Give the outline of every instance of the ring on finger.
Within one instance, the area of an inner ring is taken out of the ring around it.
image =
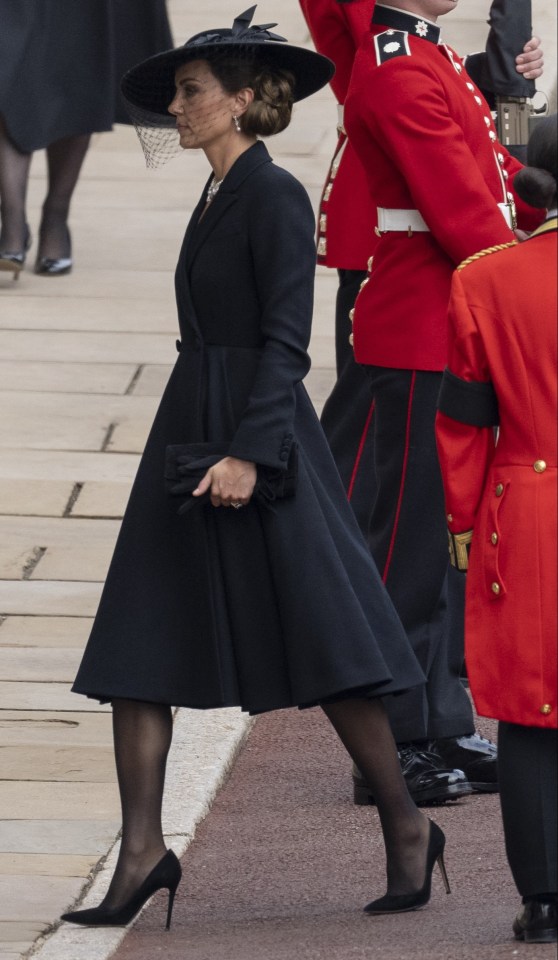
[[[233,501],[232,500],[231,505],[235,510],[241,509],[243,507],[243,503],[240,501]]]

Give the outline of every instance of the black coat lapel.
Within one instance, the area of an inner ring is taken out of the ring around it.
[[[240,156],[231,168],[224,180],[216,196],[200,220],[201,214],[206,204],[206,194],[211,178],[206,185],[199,203],[191,218],[186,234],[183,249],[186,269],[188,273],[198,251],[206,241],[217,224],[232,205],[236,204],[238,190],[250,174],[262,164],[272,161],[264,144],[259,141]]]

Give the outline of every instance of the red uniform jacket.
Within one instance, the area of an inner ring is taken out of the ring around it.
[[[489,107],[465,71],[459,58],[447,45],[425,38],[425,30],[437,40],[439,28],[399,10],[397,14],[416,28],[413,34],[373,24],[356,56],[345,111],[345,124],[350,138],[366,170],[370,193],[381,208],[418,210],[431,232],[390,232],[383,234],[376,248],[370,281],[357,298],[354,320],[355,358],[362,363],[402,369],[443,370],[447,361],[447,309],[453,269],[470,255],[491,245],[509,242],[514,237],[497,204],[505,201],[514,173],[522,166],[498,143]],[[541,214],[518,202],[519,225],[530,230],[540,222]]]
[[[556,278],[557,228],[500,252],[482,257],[455,274],[451,291],[449,377],[464,396],[462,423],[439,411],[437,418],[437,439],[446,495],[449,529],[455,535],[473,529],[467,577],[466,624],[466,654],[471,688],[478,713],[512,723],[536,727],[557,727],[557,443],[556,426],[557,392]],[[492,426],[472,426],[467,410],[476,405],[482,385],[492,381],[499,409],[500,432],[496,447]],[[444,380],[440,401],[441,410],[451,410]]]
[[[344,132],[340,132],[337,146],[325,185],[320,208],[318,246],[318,261],[324,265],[341,269],[366,270],[367,262],[375,247],[376,207],[369,193],[366,176],[362,165]],[[336,65],[336,72],[330,84],[339,104],[343,105],[346,97],[354,59],[364,35],[370,24],[375,0],[354,0],[350,3],[343,3],[338,0],[299,0],[317,51],[331,58]]]

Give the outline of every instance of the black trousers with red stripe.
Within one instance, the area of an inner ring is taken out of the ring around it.
[[[374,405],[374,456],[376,495],[371,511],[368,538],[377,565],[427,678],[426,686],[385,700],[397,742],[466,735],[474,731],[472,708],[460,679],[464,656],[464,576],[451,568],[449,561],[443,489],[435,442],[435,417],[442,373],[371,367],[366,367]]]
[[[323,408],[321,423],[358,522],[366,537],[375,496],[375,481],[373,447],[373,401],[366,369],[356,363],[349,339],[352,329],[349,313],[354,304],[362,282],[367,275],[365,271],[351,270],[339,270],[339,285],[336,304],[335,337],[337,380]]]

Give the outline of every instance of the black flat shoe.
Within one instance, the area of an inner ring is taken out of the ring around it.
[[[100,906],[93,908],[65,913],[60,919],[77,924],[91,926],[125,926],[132,920],[154,893],[161,889],[167,889],[169,893],[166,926],[166,930],[170,929],[171,920],[175,895],[182,876],[182,870],[178,859],[172,850],[169,850],[150,873],[138,889],[123,906],[117,909],[110,909]]]
[[[445,766],[454,766],[463,770],[469,781],[474,792],[487,793],[498,792],[497,748],[495,744],[476,733],[466,736],[433,740],[428,745],[428,750],[438,755]]]
[[[523,905],[513,924],[513,932],[516,939],[529,943],[557,943],[557,902],[545,902],[529,901]]]
[[[460,769],[453,769],[443,764],[438,755],[422,750],[412,744],[398,749],[398,754],[403,775],[412,798],[417,806],[435,806],[459,799],[472,793],[472,789],[464,772]],[[353,766],[354,803],[358,805],[375,804],[372,790],[357,767]]]
[[[24,249],[21,251],[0,251],[0,271],[11,272],[13,273],[14,280],[17,280],[26,260],[26,254],[30,247],[32,242],[30,231],[27,224],[25,230]]]
[[[414,893],[399,895],[387,895],[370,903],[363,910],[370,915],[379,915],[409,912],[419,909],[427,904],[430,899],[432,874],[435,864],[438,863],[447,894],[451,892],[444,861],[445,836],[443,832],[434,822],[430,821],[430,832],[427,852],[426,875],[422,888]]]

